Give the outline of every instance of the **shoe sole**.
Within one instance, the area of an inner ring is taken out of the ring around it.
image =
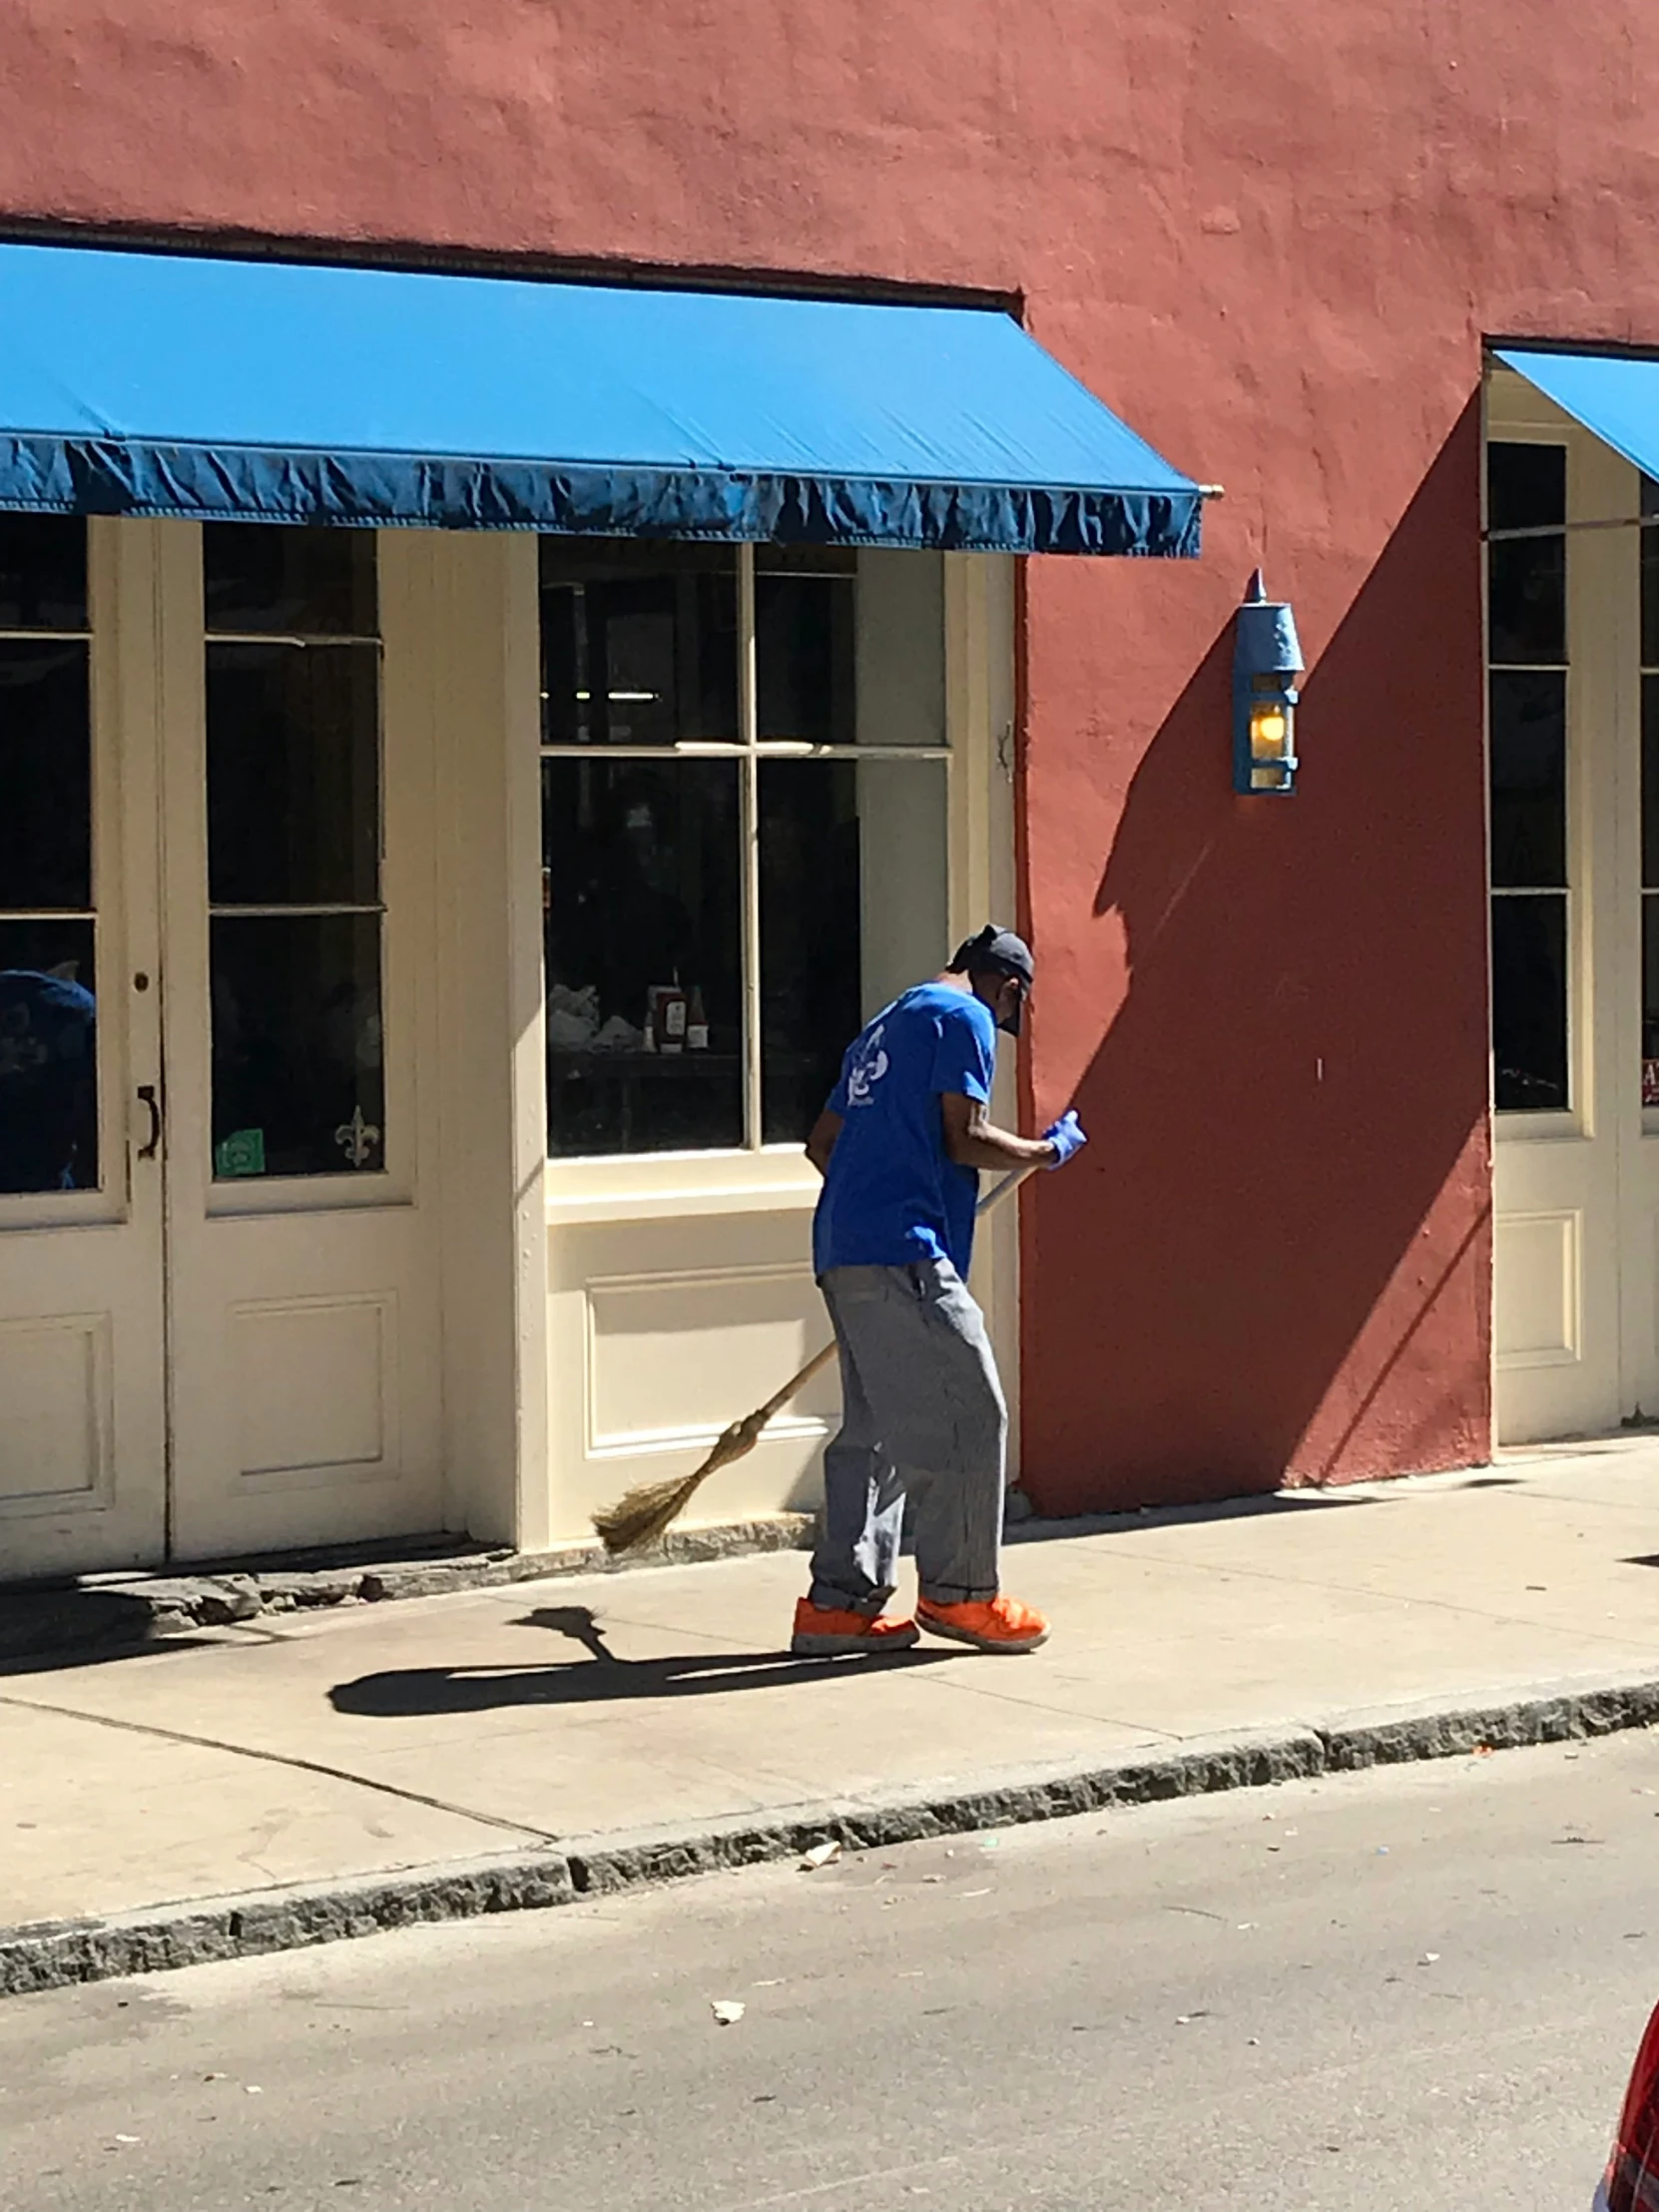
[[[876,1638],[865,1635],[847,1635],[798,1632],[792,1637],[791,1655],[810,1657],[849,1656],[876,1656],[911,1649],[919,1639],[919,1630],[912,1627]]]
[[[1036,1650],[1048,1641],[1049,1630],[1045,1628],[1034,1637],[1023,1639],[996,1639],[982,1637],[967,1629],[918,1614],[918,1627],[928,1633],[991,1655],[1022,1655]]]

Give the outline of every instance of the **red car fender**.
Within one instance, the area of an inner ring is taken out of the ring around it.
[[[1595,2203],[1594,2212],[1659,2212],[1659,2009],[1650,2017],[1632,2072],[1610,2161]]]

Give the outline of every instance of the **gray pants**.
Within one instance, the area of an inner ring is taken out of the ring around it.
[[[999,1589],[998,1555],[1003,1509],[1006,1409],[982,1314],[952,1266],[941,1263],[833,1268],[819,1278],[838,1344],[843,1398],[841,1430],[826,1451],[824,1528],[813,1564],[812,1598],[818,1605],[875,1613],[895,1588],[907,1492],[914,1497],[913,1530],[920,1594],[939,1604],[992,1598]]]

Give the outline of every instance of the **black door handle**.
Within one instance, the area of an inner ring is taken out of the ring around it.
[[[148,1142],[140,1148],[137,1157],[142,1160],[156,1157],[162,1136],[162,1115],[156,1087],[152,1085],[140,1085],[137,1090],[137,1098],[148,1107],[150,1119],[150,1132]]]

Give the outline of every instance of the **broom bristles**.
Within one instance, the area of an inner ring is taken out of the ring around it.
[[[691,1475],[645,1483],[628,1491],[621,1500],[593,1515],[592,1524],[611,1556],[639,1549],[661,1538],[684,1510],[707,1477],[754,1448],[764,1422],[753,1413],[724,1430],[704,1460]]]

